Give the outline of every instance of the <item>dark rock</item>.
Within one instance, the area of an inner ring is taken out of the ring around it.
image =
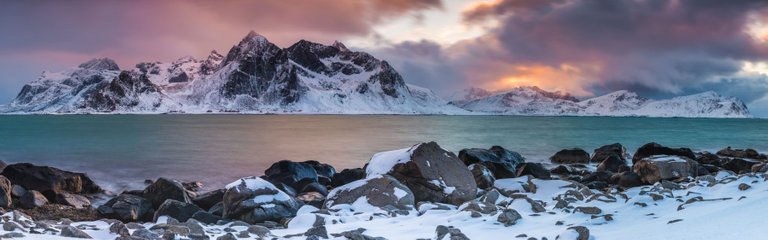
[[[616,155],[621,161],[626,163],[626,160],[629,156],[627,152],[626,148],[619,143],[613,143],[615,144],[606,145],[599,148],[595,149],[590,162],[602,162],[606,160],[609,156]]]
[[[334,187],[342,186],[351,182],[365,178],[366,175],[364,170],[361,168],[354,168],[352,169],[345,169],[340,172],[333,175],[332,181],[330,185]]]
[[[317,239],[321,238],[326,239],[328,238],[328,234],[325,226],[323,225],[319,225],[321,226],[314,226],[308,229],[304,234],[304,236],[308,237],[308,239]]]
[[[617,185],[624,188],[630,188],[644,185],[644,184],[641,177],[637,173],[631,172],[623,172],[618,174],[618,180],[616,180]]]
[[[191,182],[183,182],[182,185],[184,188],[185,189],[191,192],[196,192],[202,188],[203,187],[203,183],[198,181],[193,181]]]
[[[271,231],[266,227],[257,225],[253,225],[249,227],[248,227],[247,231],[252,234],[254,234],[260,237],[261,238],[265,238],[268,236],[272,235]]]
[[[483,214],[496,214],[497,210],[498,210],[495,204],[482,201],[475,200],[471,200],[471,201],[466,202],[460,206],[459,205],[459,210],[464,211],[477,212]]]
[[[13,184],[12,187],[11,194],[13,198],[20,198],[24,195],[26,194],[27,190],[23,188],[23,187],[19,185]]]
[[[588,228],[581,226],[572,226],[574,227],[569,227],[568,230],[572,230],[576,232],[578,234],[576,238],[577,239],[566,239],[562,238],[559,236],[556,237],[556,240],[589,240],[590,238],[590,232]]]
[[[90,200],[84,196],[62,192],[63,193],[58,193],[56,196],[56,201],[54,202],[61,204],[74,207],[77,208],[82,208],[89,207],[91,204]]]
[[[24,238],[25,236],[24,234],[17,232],[11,232],[0,235],[0,238],[4,238],[2,239],[9,238]]]
[[[136,196],[134,195],[123,194],[111,199],[101,206],[97,208],[97,212],[102,216],[106,218],[116,219],[124,222],[147,221],[152,220],[154,210],[150,201],[142,197]]]
[[[118,221],[110,225],[109,232],[123,237],[130,236],[130,234],[129,230],[124,223]]]
[[[565,176],[579,173],[579,170],[578,170],[571,166],[567,165],[558,165],[558,166],[550,170],[550,173],[553,174],[561,175]]]
[[[559,151],[549,158],[553,163],[562,164],[587,163],[589,163],[590,159],[589,153],[588,153],[582,149],[578,148],[574,148],[572,149],[564,149]]]
[[[80,173],[70,172],[51,167],[43,166],[37,166],[27,163],[19,163],[8,165],[0,174],[4,176],[13,183],[21,186],[28,190],[34,190],[43,194],[48,200],[54,200],[57,193],[66,192],[76,194],[82,194],[99,193],[103,191],[100,187],[95,184],[86,174]]]
[[[751,186],[747,184],[743,183],[742,183],[738,185],[738,189],[742,191],[744,191],[750,188],[751,188]]]
[[[584,182],[592,182],[597,181],[606,182],[610,182],[613,174],[609,172],[595,172],[585,176],[585,178],[581,181]]]
[[[604,158],[603,159],[597,167],[597,171],[599,172],[603,172],[607,171],[610,172],[617,173],[621,172],[622,169],[626,169],[628,168],[627,164],[625,160],[620,158],[618,155],[613,154],[608,156]]]
[[[409,188],[402,184],[394,178],[386,175],[382,175],[368,179],[359,180],[348,185],[338,187],[330,193],[324,205],[328,208],[340,204],[351,204],[363,197],[367,197],[368,203],[374,206],[382,208],[387,207],[394,207],[398,209],[408,209],[415,204],[414,195]]]
[[[195,213],[194,213],[191,218],[203,223],[208,224],[214,224],[221,220],[225,220],[224,219],[211,213],[203,211],[199,211]]]
[[[608,183],[604,181],[593,181],[585,184],[588,188],[592,189],[596,189],[600,190],[605,189],[610,187],[609,183]]]
[[[692,150],[685,148],[672,148],[666,147],[654,142],[652,142],[644,145],[637,149],[632,159],[633,164],[638,161],[645,158],[655,155],[668,155],[685,157],[689,159],[696,159],[696,157]]]
[[[311,182],[313,183],[306,184],[299,192],[299,193],[316,192],[321,194],[324,196],[328,194],[328,189],[323,185],[317,182]]]
[[[227,233],[227,234],[217,237],[216,240],[237,240],[237,238],[234,234],[230,233]]]
[[[187,203],[191,203],[191,201],[188,192],[181,183],[177,181],[164,178],[159,178],[153,183],[149,185],[144,189],[143,193],[143,197],[150,201],[152,204],[153,208],[158,208],[168,199],[176,200],[182,202]]]
[[[295,189],[299,190],[303,188],[305,183],[318,182],[318,175],[315,169],[312,165],[305,163],[295,162],[288,160],[281,160],[271,165],[265,172],[265,179],[273,183],[283,183]]]
[[[471,172],[454,154],[443,149],[435,142],[418,144],[410,149],[410,160],[405,162],[397,163],[389,170],[388,174],[392,176],[405,185],[412,191],[415,196],[416,201],[427,201],[447,203],[458,205],[474,198],[477,192],[477,186]],[[376,161],[375,157],[371,162]]]
[[[476,148],[464,149],[459,152],[459,158],[463,161],[465,165],[478,164],[482,165],[489,169],[493,173],[495,178],[512,178],[516,177],[516,166],[524,162],[525,160],[519,153],[505,149],[499,146],[494,146],[487,150]]]
[[[14,188],[9,179],[5,178],[5,177],[0,175],[0,208],[2,208],[6,209],[11,208],[12,204],[12,195]]]
[[[178,220],[182,222],[186,221],[192,217],[196,212],[205,211],[194,204],[182,202],[175,200],[171,199],[167,199],[157,210],[154,215],[153,220],[157,221],[158,217],[163,216],[168,216]]]
[[[696,161],[701,164],[707,164],[715,166],[719,166],[723,163],[721,159],[718,155],[707,152],[704,152],[696,158]]]
[[[220,202],[216,204],[209,209],[208,208],[208,212],[214,215],[219,216],[223,216],[224,207],[223,202]]]
[[[518,166],[518,170],[517,174],[518,176],[522,176],[529,175],[535,178],[542,179],[551,179],[551,176],[548,170],[540,163],[523,163],[519,165]]]
[[[21,208],[31,209],[39,207],[41,207],[49,202],[48,201],[46,197],[41,193],[35,190],[29,190],[23,197],[19,199],[18,204]]]
[[[438,225],[436,228],[436,236],[437,234],[436,240],[469,240],[469,238],[461,232],[458,228],[454,228],[453,226],[448,226]]]
[[[515,225],[518,220],[522,219],[522,217],[516,210],[512,209],[504,209],[501,214],[497,217],[497,221],[503,224],[505,227],[508,226]]]
[[[718,155],[729,157],[740,158],[759,159],[764,160],[768,159],[768,157],[767,156],[763,154],[759,154],[756,150],[747,148],[748,149],[732,149],[730,146],[717,152],[717,156]]]
[[[732,159],[727,160],[722,164],[722,168],[738,173],[751,172],[752,170],[752,166],[761,163],[758,161],[738,158],[734,158]]]
[[[587,214],[596,215],[602,213],[602,211],[600,208],[596,207],[576,207],[574,211],[575,212],[579,212]]]
[[[661,156],[653,156],[637,161],[633,166],[633,171],[639,175],[644,183],[649,184],[653,184],[661,180],[671,180],[697,176],[698,163],[686,157],[659,155]]]
[[[219,189],[213,191],[207,192],[196,196],[196,197],[192,198],[192,203],[193,203],[201,208],[206,210],[210,209],[213,205],[222,201],[224,194],[226,190],[224,189]]]
[[[483,165],[479,164],[470,164],[468,167],[473,175],[478,188],[487,189],[493,187],[493,182],[496,180],[493,174],[488,168]]]
[[[755,173],[764,173],[768,172],[768,164],[762,163],[760,164],[756,164],[752,165],[751,171]]]
[[[79,238],[88,239],[92,239],[92,237],[78,228],[71,226],[64,226],[61,230],[60,236],[61,235],[62,237]]]
[[[323,185],[330,185],[332,181],[333,177],[336,173],[336,169],[330,165],[318,162],[314,160],[310,160],[308,161],[303,162],[304,164],[308,164],[314,168],[317,174],[318,178],[318,182]]]
[[[317,207],[318,208],[322,208],[323,204],[324,203],[326,198],[323,194],[316,192],[305,192],[300,194],[295,198],[305,204],[306,204]]]
[[[147,229],[141,228],[136,230],[130,235],[133,237],[137,237],[143,239],[149,240],[153,240],[160,239],[160,235],[154,232]]]
[[[223,218],[229,219],[238,220],[253,224],[254,223],[268,221],[279,221],[283,218],[287,218],[294,217],[301,204],[289,196],[270,183],[260,178],[254,177],[250,177],[241,179],[228,185],[223,200]]]

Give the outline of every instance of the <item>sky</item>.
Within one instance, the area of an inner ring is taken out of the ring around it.
[[[203,58],[212,50],[225,53],[252,29],[281,47],[287,47],[301,39],[328,44],[337,39],[352,49],[368,52],[391,63],[409,83],[430,88],[444,96],[467,87],[478,87],[499,91],[518,86],[537,86],[546,90],[568,92],[580,98],[586,98],[619,90],[629,90],[651,98],[663,98],[712,90],[722,94],[743,99],[755,116],[768,117],[768,1],[760,0],[385,0],[257,0],[207,1],[201,0],[135,1],[97,0],[45,1],[32,0],[22,1],[0,0],[0,104],[11,101],[24,84],[39,77],[43,71],[60,71],[97,57],[112,57],[124,70],[144,61],[172,61],[184,56]]]

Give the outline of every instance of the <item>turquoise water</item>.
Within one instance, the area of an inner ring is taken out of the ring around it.
[[[435,141],[448,150],[455,151],[468,147],[487,147],[498,145],[520,152],[530,161],[543,161],[562,148],[580,147],[589,151],[602,145],[617,142],[624,144],[631,152],[644,143],[655,141],[665,145],[687,147],[697,150],[716,150],[727,146],[755,148],[768,151],[768,120],[754,119],[716,119],[568,117],[464,116],[397,116],[283,115],[69,115],[65,116],[35,115],[29,116],[0,116],[0,159],[9,162],[29,162],[86,172],[101,184],[115,191],[142,185],[143,180],[164,176],[184,180],[200,180],[212,189],[240,177],[261,174],[271,163],[282,159],[301,160],[313,159],[332,164],[338,169],[363,166],[375,152],[403,148],[424,141]]]

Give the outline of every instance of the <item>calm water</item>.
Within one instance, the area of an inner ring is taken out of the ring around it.
[[[580,147],[589,151],[604,144],[620,142],[632,151],[644,143],[656,141],[665,145],[690,147],[696,150],[716,150],[726,146],[755,148],[768,151],[768,120],[750,119],[665,119],[643,118],[471,116],[374,116],[294,115],[75,115],[71,116],[0,116],[0,159],[9,162],[29,162],[86,172],[101,184],[113,190],[120,190],[141,185],[143,180],[164,176],[185,180],[201,180],[210,188],[217,187],[243,176],[260,175],[272,162],[283,159],[302,160],[314,159],[332,164],[338,169],[362,166],[375,152],[403,148],[424,141],[436,141],[446,149],[457,152],[466,147],[487,147],[498,145],[520,152],[531,161],[542,161],[561,148]]]

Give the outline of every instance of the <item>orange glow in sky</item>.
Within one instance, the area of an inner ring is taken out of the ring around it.
[[[592,93],[584,89],[581,84],[585,80],[600,67],[592,66],[586,66],[578,67],[567,64],[563,64],[557,67],[541,65],[519,66],[512,66],[513,72],[495,81],[489,83],[485,87],[494,91],[501,91],[522,86],[537,86],[545,90],[554,91],[562,91],[570,93],[577,96],[590,96]]]

